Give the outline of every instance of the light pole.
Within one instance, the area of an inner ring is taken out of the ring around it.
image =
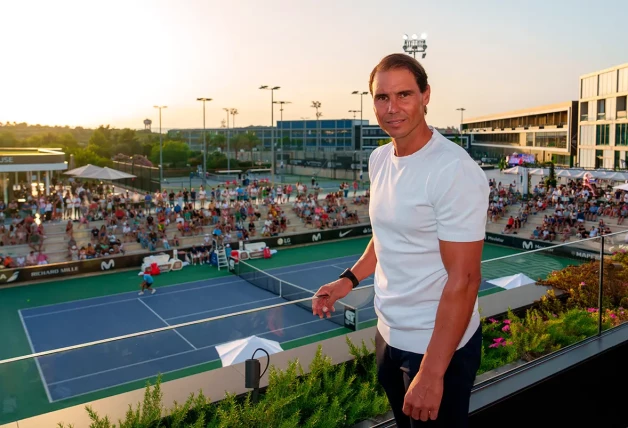
[[[282,124],[280,134],[280,142],[281,162],[280,166],[281,170],[281,177],[283,178],[283,169],[284,165],[283,164],[284,160],[283,147],[283,113],[284,107],[283,109],[284,104],[291,104],[291,102],[287,101],[275,101],[272,103],[281,105],[280,106],[280,116],[281,116],[280,120]]]
[[[230,151],[230,140],[229,125],[229,121],[231,110],[235,110],[231,108],[223,108],[223,110],[227,112],[227,132],[226,130],[227,136],[227,159],[228,163],[227,170],[230,171],[230,159],[229,155]]]
[[[319,112],[319,108],[321,108],[322,103],[319,101],[313,101],[311,107],[316,109],[317,130],[316,145],[316,150],[320,150],[320,129],[319,131],[320,124],[319,120],[322,115],[322,112]]]
[[[230,108],[230,113],[232,116],[232,126],[235,130],[235,115],[239,114],[238,110],[236,108],[232,108],[231,110]]]
[[[462,107],[461,108],[457,108],[456,110],[461,112],[460,128],[459,129],[460,134],[462,134],[463,115],[463,114],[466,109]]]
[[[427,34],[423,32],[420,37],[415,34],[413,34],[411,38],[406,34],[403,35],[404,42],[403,47],[404,52],[412,55],[416,59],[416,53],[422,53],[422,58],[425,58],[427,46],[426,42]]]
[[[207,148],[206,141],[206,126],[205,101],[212,101],[212,98],[200,97],[202,98],[197,98],[197,101],[202,101],[203,105],[203,169],[202,167],[203,177],[202,181],[205,187],[206,185],[206,152]]]
[[[267,85],[263,85],[258,89],[265,90],[271,90],[271,184],[274,189],[275,167],[275,162],[274,139],[274,91],[281,88],[278,86],[271,87]]]
[[[356,117],[356,113],[361,113],[361,110],[350,110],[347,112],[352,113],[353,113],[353,118],[355,121]]]
[[[359,169],[360,173],[359,175],[361,183],[362,179],[363,172],[362,147],[362,143],[363,125],[362,120],[363,122],[363,96],[370,93],[367,91],[353,91],[352,94],[355,95],[359,95],[360,97],[361,108],[360,109],[360,124],[359,147],[359,151],[358,149],[359,157]]]
[[[305,154],[306,150],[307,152],[306,133],[307,133],[306,128],[306,121],[309,120],[309,117],[300,117],[303,121],[303,144],[302,148]]]
[[[162,128],[162,109],[164,109],[168,107],[166,106],[155,106],[153,107],[159,109],[159,123],[160,145],[160,178],[159,189],[161,192],[161,189],[163,181],[163,151]]]

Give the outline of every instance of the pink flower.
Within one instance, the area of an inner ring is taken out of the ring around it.
[[[502,329],[502,331],[507,332],[510,330],[510,326],[509,325],[505,325]]]
[[[598,311],[598,309],[596,308],[589,308],[586,310],[590,313],[594,313]]]
[[[495,343],[489,345],[489,348],[497,348],[501,346],[506,346],[505,339],[501,337],[493,339]]]
[[[615,314],[613,313],[611,313],[610,316],[610,318],[614,319],[617,318]]]
[[[579,284],[581,286],[585,286],[586,284],[584,281]]]
[[[489,318],[489,322],[491,322],[493,324],[498,322],[497,320],[493,318]]]
[[[555,318],[559,317],[558,316],[558,315],[554,313],[554,314],[551,315]]]
[[[503,323],[508,325],[511,324],[511,320],[507,319],[503,321]]]

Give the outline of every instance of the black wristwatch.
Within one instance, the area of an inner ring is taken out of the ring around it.
[[[359,285],[359,281],[357,278],[350,269],[346,269],[339,277],[340,279],[345,278],[347,278],[351,280],[353,287],[354,288],[358,286]]]

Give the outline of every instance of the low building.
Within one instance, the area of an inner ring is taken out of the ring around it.
[[[65,160],[65,153],[59,149],[49,148],[1,148],[0,153],[0,174],[2,198],[5,203],[26,192],[42,192],[49,195],[51,180],[54,172],[67,170],[68,166]]]
[[[628,167],[628,126],[627,107],[628,85],[628,63],[618,66],[584,75],[580,77],[579,98],[580,105],[578,151],[578,162],[580,167],[591,168],[624,169]]]
[[[547,162],[551,161],[560,166],[574,166],[577,146],[578,104],[577,100],[562,103],[465,119],[462,125],[462,134],[470,136],[470,153],[476,159],[496,160],[517,153],[533,154],[538,162]]]

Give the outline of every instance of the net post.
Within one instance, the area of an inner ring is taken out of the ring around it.
[[[279,296],[282,297],[283,297],[283,281],[280,280],[279,283]]]

